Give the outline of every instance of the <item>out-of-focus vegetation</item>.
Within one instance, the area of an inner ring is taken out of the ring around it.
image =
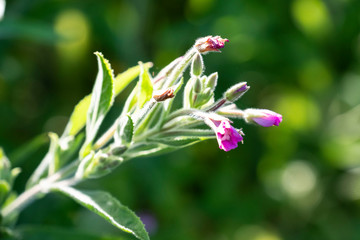
[[[271,109],[282,114],[284,120],[279,127],[265,128],[244,125],[245,141],[243,145],[228,153],[219,150],[215,142],[207,142],[160,157],[140,158],[125,164],[109,176],[82,184],[84,188],[95,185],[110,192],[142,217],[153,239],[265,240],[306,239],[360,239],[360,233],[360,60],[360,0],[302,0],[280,1],[240,0],[176,0],[96,1],[12,0],[7,2],[3,18],[0,5],[0,143],[14,166],[24,169],[15,183],[15,189],[22,190],[24,183],[47,149],[47,136],[38,134],[50,131],[61,133],[74,106],[82,97],[90,92],[97,69],[94,51],[101,51],[110,61],[116,73],[123,71],[141,61],[154,61],[152,72],[156,72],[191,46],[197,37],[209,35],[220,35],[231,40],[220,54],[209,54],[204,57],[208,71],[219,71],[218,95],[228,87],[240,81],[247,81],[251,88],[237,106],[255,106]],[[34,240],[41,231],[50,239],[51,232],[68,239],[94,239],[90,236],[120,236],[119,231],[98,217],[60,195],[52,194],[30,206],[20,215],[19,224]],[[119,110],[109,113],[116,116],[121,109],[126,94],[115,100]]]

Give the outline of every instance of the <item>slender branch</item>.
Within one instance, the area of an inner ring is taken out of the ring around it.
[[[54,174],[42,180],[38,183],[25,191],[17,197],[14,201],[4,208],[1,212],[3,218],[7,218],[16,211],[20,211],[26,207],[39,197],[44,193],[48,192],[51,186],[57,181],[65,178],[69,176],[74,173],[80,161],[76,160],[71,163]],[[74,181],[70,182],[69,180],[68,184],[72,183],[71,186],[75,183]],[[68,181],[64,180],[63,182]]]
[[[20,195],[9,205],[3,209],[1,213],[3,218],[5,219],[10,216],[13,212],[17,211],[21,211],[23,209],[35,200],[38,194],[39,195],[43,190],[43,186],[39,184],[37,184],[32,187],[24,192]]]
[[[106,144],[106,143],[110,141],[114,134],[117,128],[118,124],[118,120],[116,120],[112,126],[97,140],[93,147],[94,150],[96,150],[100,148]]]

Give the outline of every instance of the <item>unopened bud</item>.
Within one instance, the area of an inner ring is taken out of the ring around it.
[[[119,156],[125,152],[128,148],[124,145],[119,145],[121,146],[111,146],[110,149],[110,154],[115,156]]]
[[[217,83],[218,77],[218,73],[216,72],[214,73],[213,73],[208,77],[205,85],[213,90],[215,90]]]
[[[82,178],[98,178],[108,174],[109,173],[117,167],[123,160],[123,158],[110,155],[106,153],[99,151],[85,164],[83,166],[84,168]]]
[[[219,36],[214,36],[216,37],[211,36],[207,36],[207,37],[200,38],[196,41],[194,46],[195,46],[198,51],[203,54],[209,52],[220,52],[219,48],[220,49],[223,48],[225,44],[225,42],[229,42],[229,40],[227,39],[223,39]]]
[[[201,54],[197,53],[194,57],[191,66],[191,74],[195,76],[200,76],[202,74],[204,67],[203,60]]]
[[[279,126],[279,125],[282,121],[282,115],[267,109],[246,109],[244,112],[244,119],[248,122],[256,123],[257,124],[264,127]]]
[[[196,78],[194,84],[193,91],[196,93],[200,93],[202,89],[202,84],[200,78]]]
[[[224,97],[227,101],[234,102],[238,100],[250,87],[249,86],[248,87],[246,82],[242,82],[235,85],[230,88],[224,93]]]

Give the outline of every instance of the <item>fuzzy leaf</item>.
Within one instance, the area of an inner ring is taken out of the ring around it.
[[[140,84],[140,88],[138,90],[138,103],[140,108],[142,108],[146,102],[150,100],[152,98],[153,90],[153,86],[150,74],[149,75],[148,68],[146,68],[140,61],[141,70],[139,84]]]
[[[91,93],[82,99],[75,107],[73,112],[67,125],[64,135],[75,135],[85,126],[87,113],[90,105],[91,97]],[[137,77],[140,73],[140,66],[135,66],[118,75],[115,79],[114,84],[115,95],[117,95],[123,91],[127,85]],[[144,66],[148,68],[152,66],[152,63],[145,63]]]
[[[132,118],[128,115],[121,117],[119,122],[117,130],[115,136],[114,134],[115,142],[118,143],[120,145],[127,145],[131,143],[134,131],[134,124]]]
[[[103,56],[101,53],[97,52],[94,54],[97,56],[98,64],[98,72],[92,94],[90,105],[87,113],[86,130],[86,141],[90,142],[94,139],[97,132],[106,114],[110,108],[113,102],[114,98],[114,88],[113,83],[114,81],[113,72],[109,63]]]
[[[149,240],[149,237],[145,229],[143,224],[139,218],[130,210],[126,206],[122,205],[119,201],[106,192],[100,191],[88,191],[80,190],[73,188],[65,186],[58,185],[53,189],[61,192],[71,198],[77,202],[81,205],[87,208],[100,216],[118,228],[124,231],[133,235],[141,240]]]

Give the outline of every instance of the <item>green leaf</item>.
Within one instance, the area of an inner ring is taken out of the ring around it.
[[[133,67],[122,73],[117,75],[115,79],[115,85],[114,87],[115,91],[115,95],[117,95],[121,92],[122,92],[124,88],[136,78],[140,74],[141,70],[141,66],[139,65],[134,67]],[[144,65],[142,66],[147,69],[151,68],[153,64],[150,62],[142,64]]]
[[[130,144],[131,143],[134,132],[134,124],[132,118],[128,115],[127,115],[120,118],[117,130],[115,136],[114,134],[115,142],[119,145],[124,145],[126,146]]]
[[[64,135],[75,135],[85,126],[87,113],[89,108],[92,95],[91,94],[84,97],[75,107],[68,123],[64,132]],[[114,82],[114,87],[115,95],[117,95],[123,91],[127,85],[137,77],[140,73],[140,66],[136,66],[129,69],[122,73],[117,75]],[[145,63],[144,66],[148,68],[152,66],[152,63]]]
[[[26,187],[27,189],[33,186],[37,183],[38,183],[40,179],[46,175],[46,170],[49,174],[53,174],[60,166],[60,161],[59,156],[60,152],[59,139],[56,133],[49,133],[48,136],[50,139],[50,144],[49,149],[45,156],[28,180]]]
[[[113,71],[108,61],[104,58],[102,54],[98,52],[95,52],[98,62],[98,72],[92,94],[90,105],[87,113],[86,130],[86,141],[90,142],[94,139],[97,132],[106,114],[110,108],[113,102],[114,98],[114,82]]]
[[[130,114],[134,110],[137,105],[138,101],[138,96],[139,82],[137,82],[137,83],[130,94],[129,95],[126,100],[121,114],[123,116],[127,114]]]
[[[153,90],[153,86],[150,74],[149,75],[148,68],[147,68],[140,62],[141,71],[140,76],[140,81],[139,79],[140,86],[138,94],[138,103],[140,108],[142,108],[144,104],[152,98]]]
[[[68,135],[72,136],[77,134],[85,125],[86,121],[87,112],[89,108],[91,99],[91,94],[86,96],[75,106],[75,107],[73,112],[67,125],[64,135]]]
[[[102,217],[112,224],[125,232],[129,233],[141,240],[149,240],[149,237],[145,229],[143,224],[139,218],[130,210],[126,206],[122,205],[119,201],[106,192],[100,191],[88,191],[80,190],[65,186],[59,185],[53,189],[63,193],[73,199],[80,204],[85,207]]]

